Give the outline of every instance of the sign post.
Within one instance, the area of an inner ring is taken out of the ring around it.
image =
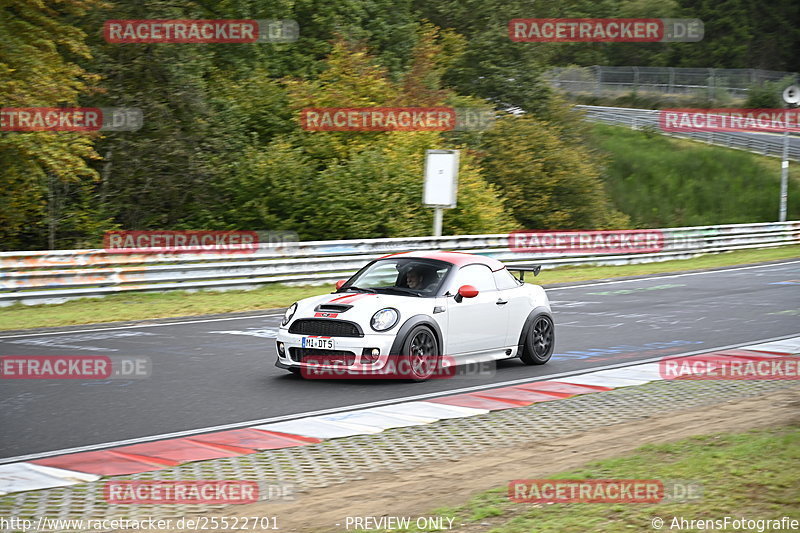
[[[459,150],[426,150],[426,155],[424,175],[425,177],[423,199],[423,206],[434,207],[433,235],[439,237],[442,232],[443,209],[455,208],[457,201],[457,180],[459,164]]]
[[[789,164],[788,151],[789,147],[788,124],[787,128],[784,132],[783,137],[783,147],[781,169],[780,202],[779,213],[779,222],[785,222],[787,217],[788,183],[788,172]],[[800,87],[793,85],[785,89],[782,96],[788,107],[792,107],[800,103]]]

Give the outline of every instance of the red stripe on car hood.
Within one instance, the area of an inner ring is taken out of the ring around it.
[[[372,293],[358,293],[356,294],[352,294],[339,297],[329,301],[328,303],[336,302],[349,303],[353,302],[362,297],[367,296],[372,296],[376,294]]]

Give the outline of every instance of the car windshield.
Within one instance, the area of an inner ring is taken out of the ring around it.
[[[414,296],[431,296],[436,294],[451,265],[443,262],[431,260],[423,260],[416,258],[389,258],[376,261],[350,279],[340,290],[342,291],[353,290],[357,291],[362,290],[373,292]]]

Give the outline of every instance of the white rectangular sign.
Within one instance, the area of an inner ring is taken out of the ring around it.
[[[459,150],[426,150],[425,181],[423,200],[423,205],[447,208],[456,208],[457,198],[457,179],[459,163]]]

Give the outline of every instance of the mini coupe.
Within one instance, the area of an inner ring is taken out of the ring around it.
[[[337,281],[335,293],[307,298],[292,304],[285,312],[277,338],[277,366],[297,374],[311,366],[330,365],[346,369],[347,375],[379,375],[384,370],[389,371],[394,357],[403,360],[412,371],[404,377],[417,381],[429,379],[444,354],[457,365],[519,357],[527,365],[545,364],[554,352],[555,332],[548,298],[542,287],[524,282],[524,272],[529,271],[538,274],[540,266],[507,267],[499,261],[485,256],[454,252],[408,252],[389,255],[370,262],[349,279]],[[520,271],[519,280],[509,270]]]

